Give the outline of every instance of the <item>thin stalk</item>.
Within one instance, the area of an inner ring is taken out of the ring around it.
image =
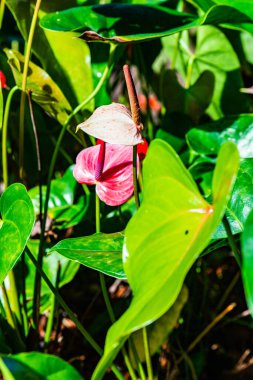
[[[100,281],[100,285],[103,296],[108,314],[110,319],[112,323],[114,323],[116,319],[114,313],[110,300],[107,289],[106,285],[105,276],[104,274],[100,272],[99,275]],[[128,357],[127,352],[124,346],[121,349],[125,363],[130,375],[133,380],[137,380],[134,370]],[[97,194],[96,195],[96,213],[95,211],[96,217],[96,233],[100,233],[100,200]]]
[[[51,299],[51,305],[49,317],[47,323],[44,341],[46,346],[49,344],[52,331],[54,323],[54,318],[57,305],[55,294],[52,294]],[[58,292],[59,289],[59,283],[60,279],[61,267],[60,261],[58,261],[58,266],[56,278],[55,287]]]
[[[137,209],[140,207],[140,204],[138,190],[138,183],[137,166],[137,145],[134,145],[133,148],[133,174],[134,192],[134,196]]]
[[[70,318],[75,324],[83,336],[95,351],[102,357],[103,351],[101,348],[83,326],[78,319],[74,313],[69,307],[61,296],[58,291],[51,282],[45,273],[38,264],[37,260],[35,258],[27,246],[26,248],[26,252],[29,258],[33,264],[39,272],[41,276],[41,277],[45,282],[54,295],[57,301],[62,307],[66,312]],[[124,377],[116,367],[115,365],[112,365],[112,370],[117,378],[120,380],[124,380]]]
[[[48,210],[48,205],[50,194],[51,186],[51,182],[53,175],[56,161],[65,132],[70,122],[75,115],[86,105],[93,99],[100,90],[108,74],[110,69],[115,47],[111,48],[109,61],[97,85],[93,91],[81,104],[76,107],[68,117],[65,123],[62,128],[56,143],[49,169],[49,172],[47,182],[47,189],[45,198],[44,211],[44,215],[41,232],[39,251],[39,255],[43,255],[44,243],[45,239],[44,235],[45,231],[47,214]],[[34,301],[35,306],[40,304],[40,292],[34,292],[35,297]],[[35,289],[39,288],[39,283],[41,279],[37,270],[38,274],[35,279]],[[36,310],[35,320],[38,320],[38,307],[34,306],[34,310]],[[39,258],[38,256],[38,260],[42,260]]]
[[[17,331],[18,331],[17,325],[14,314],[13,313],[11,309],[9,300],[6,289],[4,282],[1,286],[2,294],[3,298],[4,308],[6,315],[7,320],[10,326]]]
[[[186,80],[185,84],[185,88],[188,89],[190,86],[191,82],[191,78],[193,66],[194,61],[195,57],[193,54],[192,56],[190,56],[187,67]]]
[[[145,326],[142,330],[143,338],[144,349],[146,362],[147,367],[147,371],[149,380],[153,380],[153,371],[151,359],[149,344],[147,330]]]
[[[128,341],[129,342],[129,346],[133,354],[135,361],[138,372],[140,376],[141,380],[146,380],[146,375],[141,362],[135,346],[133,340],[132,342],[131,336]]]
[[[229,244],[237,262],[239,267],[241,268],[241,258],[242,256],[240,251],[237,245],[232,232],[229,222],[225,214],[222,221],[226,231]]]
[[[2,137],[2,166],[3,176],[4,188],[6,189],[8,186],[8,170],[7,149],[7,137],[8,125],[8,121],[12,99],[14,94],[18,89],[17,85],[10,90],[10,91],[7,98],[5,108],[3,120]]]
[[[26,48],[24,67],[23,71],[21,89],[20,111],[19,124],[19,164],[20,178],[23,179],[24,163],[24,131],[25,109],[26,87],[28,72],[30,58],[33,39],[37,21],[39,11],[42,0],[37,0],[36,3],[31,24],[27,43]]]
[[[0,29],[2,28],[3,18],[4,18],[5,4],[5,0],[1,0],[0,9]]]
[[[196,346],[210,331],[214,326],[230,312],[234,309],[236,305],[235,303],[232,303],[229,305],[211,321],[200,333],[188,347],[186,350],[187,353],[191,352]],[[177,366],[184,358],[183,354],[176,362]]]
[[[21,326],[23,323],[22,319],[22,315],[19,300],[18,295],[15,278],[14,272],[12,269],[8,274],[7,281],[9,281],[9,287],[6,289],[11,307],[14,313],[18,323]]]
[[[26,285],[25,281],[26,275],[25,271],[26,267],[25,262],[25,256],[26,255],[22,254],[21,259],[22,277],[22,290],[21,288],[22,300],[23,304],[22,305],[23,325],[24,331],[24,336],[26,337],[28,333],[29,327],[28,318],[28,314],[26,300]]]
[[[176,41],[176,45],[175,45],[172,58],[171,63],[171,70],[174,70],[176,65],[176,62],[178,54],[179,47],[180,41],[182,34],[182,32],[179,32],[177,35]]]

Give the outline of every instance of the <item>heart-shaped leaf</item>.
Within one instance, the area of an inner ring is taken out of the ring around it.
[[[144,187],[143,202],[139,210],[130,221],[126,229],[126,238],[123,250],[124,268],[134,296],[129,308],[109,330],[107,335],[104,354],[93,375],[92,380],[100,379],[129,335],[134,331],[149,324],[164,314],[175,301],[181,289],[185,276],[197,257],[203,250],[209,242],[225,211],[236,176],[239,163],[239,155],[235,144],[228,142],[222,146],[214,173],[212,186],[213,204],[208,204],[200,194],[195,183],[177,155],[169,145],[160,140],[154,140],[151,144],[148,154],[144,163]]]
[[[56,380],[83,380],[83,378],[76,369],[66,362],[58,357],[52,355],[39,353],[40,352],[32,352],[28,353],[21,353],[14,355],[6,356],[2,356],[0,360],[0,367],[3,374],[4,380],[22,380],[26,379],[47,380],[53,379]]]
[[[30,61],[29,66],[27,80],[27,85],[26,87],[32,91],[32,96],[33,100],[37,103],[52,117],[58,120],[59,123],[64,124],[68,116],[68,112],[71,112],[71,108],[70,105],[60,89],[48,74],[42,69],[38,66],[31,62]],[[12,70],[16,84],[21,90],[22,86],[23,69],[25,58],[19,51],[11,50],[6,48],[4,51],[8,58],[8,62]]]
[[[51,248],[51,252],[55,251],[68,259],[76,261],[85,266],[99,271],[113,277],[120,278],[126,278],[123,268],[122,257],[122,249],[124,236],[123,233],[106,234],[100,233],[95,235],[78,238],[74,238],[66,239],[61,241]]]
[[[31,200],[25,188],[22,184],[17,183],[8,187],[2,195],[0,201],[0,209],[2,220],[0,227],[0,285],[8,273],[14,266],[24,249],[33,227],[35,220],[35,214]]]

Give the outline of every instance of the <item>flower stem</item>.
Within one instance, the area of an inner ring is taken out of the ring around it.
[[[28,72],[30,58],[33,39],[37,21],[39,11],[42,0],[37,0],[36,3],[33,15],[29,33],[26,49],[24,66],[22,78],[21,91],[20,109],[19,126],[19,164],[20,178],[23,179],[24,163],[24,129],[25,109],[26,87]]]
[[[232,251],[238,264],[238,265],[240,269],[242,264],[241,261],[241,254],[239,248],[238,248],[233,235],[228,219],[225,214],[222,221],[227,234],[228,241]]]
[[[45,231],[48,208],[51,186],[51,181],[53,176],[55,165],[58,155],[63,138],[67,128],[70,122],[75,115],[93,99],[100,90],[109,72],[112,62],[115,47],[112,47],[110,53],[110,57],[107,65],[97,85],[91,94],[80,104],[76,107],[68,117],[65,122],[58,137],[49,168],[49,172],[47,182],[47,187],[44,206],[44,214],[41,232],[39,250],[39,256],[43,256],[45,236],[44,235]],[[34,291],[34,303],[38,307],[34,307],[35,312],[34,317],[34,321],[38,320],[38,316],[39,312],[38,305],[40,304],[40,292]],[[35,286],[39,289],[39,283],[41,280],[39,275],[37,275]],[[38,257],[39,263],[42,260]]]
[[[134,145],[133,148],[133,177],[134,189],[134,193],[135,201],[137,209],[140,207],[140,204],[138,190],[138,184],[137,167],[137,145]]]
[[[6,189],[8,186],[8,170],[7,149],[7,141],[8,121],[10,109],[11,104],[14,93],[18,90],[18,86],[14,86],[10,91],[7,98],[5,108],[3,120],[2,137],[2,166],[3,176],[4,188]]]
[[[51,305],[49,317],[48,317],[46,329],[44,341],[46,346],[49,344],[52,331],[54,322],[55,311],[57,306],[57,302],[56,299],[55,294],[52,294],[51,299]],[[59,260],[58,262],[58,266],[56,278],[55,285],[56,290],[58,291],[59,281],[60,281],[61,265]]]
[[[75,323],[78,329],[86,340],[99,355],[102,356],[103,352],[101,348],[83,326],[74,313],[69,307],[61,296],[58,291],[51,282],[45,273],[38,264],[37,260],[35,258],[27,246],[26,247],[26,252],[29,258],[37,269],[45,282],[54,295],[58,303],[59,303],[69,316],[71,320]],[[116,367],[115,365],[112,365],[112,370],[117,378],[120,380],[124,380],[124,377]]]
[[[153,380],[153,371],[152,367],[150,351],[148,337],[147,330],[145,326],[142,330],[143,336],[143,340],[145,356],[147,368],[148,378],[149,380]]]
[[[1,0],[0,7],[0,29],[2,28],[3,18],[4,18],[5,4],[5,0]]]

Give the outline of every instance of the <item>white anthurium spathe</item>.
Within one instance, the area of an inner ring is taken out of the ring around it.
[[[124,105],[117,103],[112,104],[103,106],[97,108],[91,116],[86,121],[82,123],[77,126],[77,130],[81,129],[88,134],[96,138],[104,141],[111,144],[128,145],[136,145],[143,141],[142,138],[141,132],[143,128],[142,124],[136,125],[132,119],[131,113]]]

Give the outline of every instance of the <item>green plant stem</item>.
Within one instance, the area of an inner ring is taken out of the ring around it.
[[[193,66],[194,61],[195,57],[194,55],[191,55],[188,62],[187,69],[186,80],[185,84],[185,88],[188,89],[190,86],[191,82],[191,78]]]
[[[51,305],[49,317],[47,323],[44,341],[46,346],[49,344],[52,331],[54,323],[54,318],[57,305],[55,294],[52,294],[51,299]],[[58,292],[59,289],[59,283],[60,279],[61,267],[60,261],[58,261],[58,266],[56,278],[55,287]]]
[[[139,356],[136,349],[135,345],[133,341],[130,336],[129,340],[128,338],[129,346],[133,354],[136,364],[137,369],[140,376],[141,380],[146,380],[146,375],[143,368],[142,364],[139,358]]]
[[[149,380],[153,380],[153,372],[151,358],[150,352],[148,338],[147,329],[145,326],[142,330],[143,338],[144,349],[146,362],[147,367],[147,371]]]
[[[8,278],[9,282],[9,288],[7,288],[7,292],[11,307],[14,313],[19,324],[22,325],[22,315],[20,306],[19,301],[18,295],[15,278],[14,272],[12,269],[8,274],[7,280]]]
[[[7,98],[5,108],[3,120],[2,137],[2,166],[3,176],[4,188],[6,189],[8,186],[8,170],[7,149],[7,140],[8,122],[11,104],[14,93],[18,90],[18,86],[14,86],[10,91]]]
[[[186,350],[187,353],[191,352],[196,346],[210,331],[214,326],[230,312],[234,309],[236,305],[235,303],[232,303],[229,305],[211,321],[200,333],[193,341],[188,347]],[[183,354],[176,362],[177,366],[184,358]]]
[[[228,241],[232,251],[238,264],[239,268],[241,268],[241,257],[242,257],[239,249],[234,238],[229,222],[225,214],[222,221],[223,221],[223,223],[224,227],[227,234]]]
[[[10,305],[9,300],[6,289],[4,282],[1,286],[2,294],[3,298],[4,308],[6,315],[7,320],[10,326],[17,331],[18,331],[16,322],[15,317],[11,309]]]
[[[115,46],[113,46],[110,51],[110,58],[101,78],[97,85],[91,94],[79,105],[78,105],[68,117],[65,123],[62,128],[56,143],[49,169],[49,172],[47,182],[47,187],[44,206],[44,214],[41,232],[38,261],[42,263],[43,254],[44,250],[44,243],[45,239],[44,232],[45,234],[46,221],[48,209],[48,204],[50,195],[51,185],[51,181],[53,176],[55,165],[63,138],[66,130],[69,124],[73,117],[95,97],[100,90],[108,74],[110,69],[115,48]],[[41,280],[40,275],[38,270],[36,270],[35,280],[34,295],[34,303],[33,307],[34,313],[34,321],[38,320],[39,313],[40,297],[40,292],[36,289],[39,289]]]
[[[66,312],[70,318],[76,325],[78,329],[81,333],[83,336],[91,346],[101,357],[103,353],[103,351],[101,348],[83,326],[74,313],[69,307],[61,296],[58,291],[51,282],[41,267],[39,266],[37,261],[27,246],[26,247],[26,252],[29,258],[40,274],[41,277],[45,282],[51,291],[55,296],[55,298],[57,301],[62,307]],[[112,370],[117,378],[120,380],[124,380],[124,377],[116,367],[115,365],[112,365]]]
[[[24,169],[24,132],[25,110],[26,87],[28,72],[30,58],[33,39],[37,21],[39,11],[42,0],[37,0],[36,3],[31,24],[27,43],[26,48],[24,66],[22,78],[21,91],[20,109],[19,126],[19,168],[20,178],[23,179]]]
[[[5,4],[5,0],[1,0],[0,7],[0,29],[2,28],[3,18],[4,18]]]
[[[171,65],[170,69],[173,70],[175,69],[177,57],[178,55],[179,46],[182,33],[183,32],[179,32],[177,35],[176,41],[176,45],[175,45],[172,58]]]
[[[100,284],[101,289],[104,300],[109,317],[112,323],[114,323],[116,319],[114,313],[109,297],[106,285],[105,276],[103,273],[99,272]],[[122,352],[125,363],[128,370],[132,379],[137,380],[137,378],[135,374],[130,361],[128,357],[127,352],[124,346],[122,348]],[[100,200],[97,194],[96,195],[96,209],[95,213],[96,217],[96,233],[99,233],[101,229],[100,222]]]

